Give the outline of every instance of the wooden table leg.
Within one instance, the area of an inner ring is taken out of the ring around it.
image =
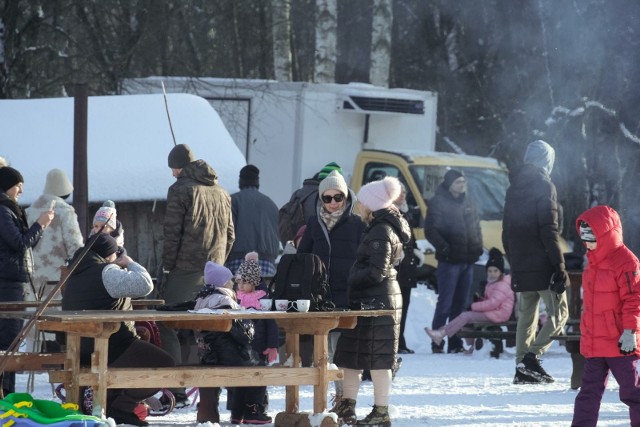
[[[71,373],[70,383],[65,383],[64,386],[66,395],[65,397],[66,401],[78,404],[80,404],[79,388],[80,360],[80,336],[75,334],[68,333],[66,337],[66,351],[67,357],[64,368],[66,371]]]
[[[287,358],[292,357],[294,367],[298,367],[301,362],[300,351],[300,335],[296,333],[286,331],[285,352]],[[286,397],[285,404],[285,412],[290,413],[297,413],[299,409],[299,386],[295,385],[296,386],[285,386]]]
[[[92,355],[91,368],[91,372],[97,375],[97,385],[94,385],[93,390],[93,411],[92,415],[104,418],[106,413],[107,393],[108,349],[108,336],[106,337],[96,337],[94,340],[94,351]]]
[[[318,414],[324,412],[327,407],[328,377],[328,330],[321,334],[314,335],[314,364],[317,369],[319,369],[320,377],[319,384],[314,384],[314,414]]]

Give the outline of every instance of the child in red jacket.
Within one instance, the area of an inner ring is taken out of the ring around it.
[[[580,324],[581,335],[580,350],[585,359],[585,363],[581,389],[575,400],[572,426],[596,426],[602,397],[611,371],[618,383],[620,400],[629,406],[630,421],[633,426],[640,425],[640,383],[636,366],[640,353],[637,334],[640,329],[640,261],[623,243],[621,222],[618,213],[608,206],[597,206],[582,213],[575,222],[581,239],[586,247],[588,264],[583,274],[582,286],[583,292],[583,311]]]

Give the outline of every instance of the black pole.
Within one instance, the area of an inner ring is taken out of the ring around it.
[[[73,183],[74,187],[73,198],[73,205],[77,214],[80,229],[84,239],[86,240],[88,227],[88,177],[87,172],[88,168],[87,149],[88,107],[88,96],[86,84],[79,84],[75,86],[74,103],[74,134],[73,167]]]

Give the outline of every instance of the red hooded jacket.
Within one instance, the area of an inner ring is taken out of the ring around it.
[[[623,243],[622,228],[619,215],[615,210],[607,206],[597,206],[582,213],[575,222],[579,233],[579,225],[584,220],[591,228],[596,238],[597,248],[587,251],[588,264],[583,274],[582,286],[583,292],[583,311],[580,324],[581,332],[580,350],[585,357],[621,357],[618,342],[623,330],[628,329],[635,331],[637,344],[635,354],[640,356],[640,261]]]

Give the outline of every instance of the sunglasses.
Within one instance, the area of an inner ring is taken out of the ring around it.
[[[321,201],[322,199],[323,203],[328,204],[333,200],[338,203],[342,202],[345,198],[345,194],[337,193],[339,194],[331,195],[322,195],[321,197]]]

